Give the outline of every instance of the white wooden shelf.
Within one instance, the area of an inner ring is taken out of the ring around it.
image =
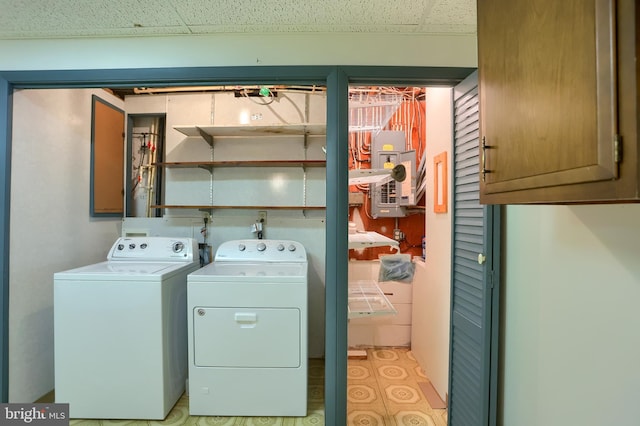
[[[348,319],[386,315],[395,315],[397,311],[374,280],[359,280],[357,281],[349,282],[348,289]]]
[[[203,210],[228,209],[253,210],[263,210],[267,209],[274,210],[325,210],[326,206],[311,206],[289,205],[285,206],[279,205],[152,205],[151,208],[158,209],[194,209]]]
[[[399,252],[399,243],[393,239],[371,231],[361,232],[359,231],[355,233],[350,233],[348,236],[348,249],[360,249],[364,248],[388,246],[395,247]]]
[[[249,137],[253,136],[257,137],[280,136],[300,136],[305,135],[318,136],[322,136],[326,135],[326,124],[319,124],[305,123],[303,124],[288,124],[266,125],[240,125],[232,126],[226,125],[222,126],[208,125],[176,125],[172,128],[187,136],[192,137],[203,137],[209,144],[213,144],[213,138],[222,136],[243,137]]]
[[[153,166],[168,168],[201,168],[206,169],[212,172],[214,168],[231,167],[300,167],[304,168],[309,167],[326,167],[326,160],[225,160],[223,161],[182,162],[163,162],[153,163]]]

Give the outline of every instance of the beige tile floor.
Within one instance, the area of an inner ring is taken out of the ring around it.
[[[348,364],[348,382],[347,397],[348,425],[369,426],[447,426],[447,409],[432,409],[419,386],[418,382],[429,382],[408,348],[378,348],[376,349],[367,349],[367,360],[349,359]]]
[[[367,349],[368,355],[366,360],[348,360],[348,387],[347,392],[348,426],[446,426],[446,410],[437,410],[430,407],[417,383],[427,379],[408,349],[402,348]],[[164,425],[229,426],[324,426],[324,360],[314,360],[309,363],[308,416],[299,418],[287,417],[242,417],[190,416],[188,410],[188,397],[183,395],[164,421],[140,420],[125,420],[71,419],[70,426],[141,426]]]

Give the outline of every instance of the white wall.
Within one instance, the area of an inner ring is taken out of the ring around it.
[[[640,205],[597,205],[591,206],[510,206],[506,208],[506,228],[504,252],[503,324],[504,328],[502,370],[504,377],[502,412],[504,425],[534,426],[599,425],[634,426],[640,424]]]
[[[107,251],[119,235],[120,219],[97,219],[89,217],[91,116],[91,95],[96,94],[121,109],[123,102],[101,90],[23,90],[14,92],[11,199],[9,318],[9,402],[31,402],[53,389],[53,273],[106,259]]]
[[[451,247],[451,204],[446,213],[433,213],[433,178],[434,172],[433,157],[446,150],[449,174],[448,179],[451,183],[452,111],[452,94],[450,88],[428,88],[426,95],[426,180],[427,184],[426,195],[426,213],[425,222],[426,252],[424,280],[413,280],[412,351],[440,396],[444,401],[448,392],[450,299]]]
[[[397,34],[334,33],[330,34],[225,34],[206,36],[193,36],[83,39],[19,40],[0,40],[0,70],[77,69],[95,69],[165,67],[285,65],[386,65],[475,67],[477,62],[475,35],[419,35]]]

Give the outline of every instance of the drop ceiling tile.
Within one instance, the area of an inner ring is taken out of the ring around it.
[[[243,0],[235,0],[227,5],[203,0],[173,0],[177,11],[188,26],[201,26],[268,25],[278,28],[282,26],[297,26],[302,30],[308,25],[354,25],[358,26],[373,25],[418,24],[423,8],[431,2],[423,0],[404,0],[400,2],[391,2],[387,0],[370,0],[366,1],[342,0],[313,1],[291,0],[271,0],[267,1]]]
[[[430,10],[429,15],[425,17],[424,22],[427,25],[431,24],[448,25],[472,25],[475,29],[476,23],[476,0],[437,0]]]
[[[250,33],[351,32],[362,33],[464,33],[475,32],[475,0],[227,0],[0,0],[0,39],[131,36],[225,33],[233,32]]]
[[[197,34],[228,33],[259,33],[263,34],[276,33],[407,33],[415,31],[417,25],[378,25],[374,26],[370,25],[317,25],[280,25],[276,26],[264,25],[216,25],[210,26],[206,25],[198,26],[190,26],[191,34]]]
[[[0,39],[26,39],[77,38],[89,38],[96,37],[100,38],[115,37],[137,37],[152,36],[181,35],[192,34],[186,27],[149,27],[147,28],[100,28],[88,29],[84,28],[80,29],[65,29],[57,30],[51,29],[44,31],[40,31],[36,30],[27,32],[0,30]]]
[[[129,1],[125,0],[41,0],[37,1],[19,0],[0,0],[0,32],[11,32],[62,33],[66,32],[75,33],[83,31],[91,33],[101,29],[128,29],[140,27],[166,27],[185,26],[173,8],[166,1],[144,0]]]

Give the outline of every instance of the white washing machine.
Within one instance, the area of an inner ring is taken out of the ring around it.
[[[212,263],[188,276],[189,380],[189,400],[190,414],[209,416],[307,416],[307,372],[308,368],[307,329],[308,316],[307,287],[307,257],[305,249],[300,243],[286,240],[237,240],[223,243],[218,249]]]
[[[54,274],[54,341],[55,363],[55,398],[57,403],[69,403],[70,418],[127,419],[164,419],[183,393],[188,370],[187,361],[187,328],[186,293],[187,275],[199,268],[198,246],[196,240],[188,238],[138,237],[117,239],[109,252],[107,261]]]

